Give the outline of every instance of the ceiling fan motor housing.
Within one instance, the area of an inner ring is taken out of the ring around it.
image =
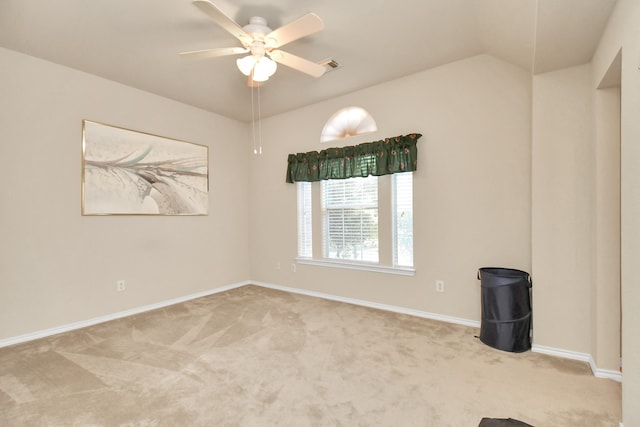
[[[264,37],[268,34],[272,32],[273,30],[267,26],[267,22],[265,18],[256,16],[250,18],[249,23],[243,27],[243,30],[252,36],[254,40],[259,40],[264,41]]]
[[[259,58],[263,57],[266,53],[265,36],[273,31],[270,27],[267,26],[267,20],[264,18],[255,16],[250,18],[249,23],[243,27],[243,30],[251,36],[252,40],[247,43],[246,47],[250,49],[252,56]]]

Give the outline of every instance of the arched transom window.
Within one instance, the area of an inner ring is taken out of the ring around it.
[[[353,106],[340,109],[329,118],[324,127],[321,134],[320,142],[326,142],[346,138],[351,136],[369,133],[377,131],[377,126],[375,120],[364,108]]]

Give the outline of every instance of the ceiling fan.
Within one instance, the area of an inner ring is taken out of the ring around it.
[[[228,47],[186,52],[180,53],[183,58],[212,58],[247,53],[251,54],[236,61],[238,67],[243,74],[249,76],[249,85],[253,86],[255,82],[264,82],[275,73],[278,63],[317,78],[323,75],[326,70],[325,66],[297,56],[279,49],[283,45],[315,33],[323,29],[324,25],[321,19],[315,13],[309,13],[275,30],[268,27],[266,19],[257,16],[250,18],[249,24],[242,27],[233,20],[209,0],[194,0],[193,4],[212,19],[217,24],[238,39],[243,47]]]

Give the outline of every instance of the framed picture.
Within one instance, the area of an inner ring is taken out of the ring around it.
[[[99,123],[83,119],[82,204],[82,215],[208,215],[208,147]]]

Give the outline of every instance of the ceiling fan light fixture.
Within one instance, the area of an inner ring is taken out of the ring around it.
[[[253,71],[253,80],[258,81],[265,81],[275,73],[277,69],[277,65],[275,61],[263,56],[256,61]]]
[[[249,55],[242,58],[236,60],[236,63],[238,68],[245,76],[249,76],[256,63],[256,62],[255,58],[251,55]]]

